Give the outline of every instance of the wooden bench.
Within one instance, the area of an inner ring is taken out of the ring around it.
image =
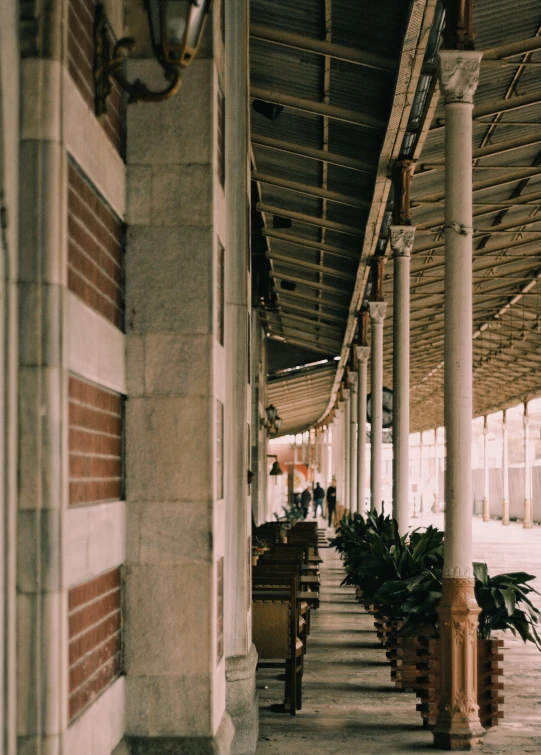
[[[297,576],[294,572],[282,572],[270,575],[253,575],[252,607],[252,632],[253,640],[258,652],[258,668],[286,667],[284,705],[289,707],[290,715],[295,715],[302,707],[303,641],[298,637],[299,619]]]

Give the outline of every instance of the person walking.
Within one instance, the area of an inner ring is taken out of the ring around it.
[[[318,513],[318,507],[321,507],[321,516],[324,517],[324,506],[325,492],[317,481],[314,491],[313,495],[314,499],[314,515],[317,520]]]
[[[332,525],[334,514],[336,510],[336,479],[333,477],[330,485],[327,489],[326,498],[327,502],[328,518],[328,524],[329,528]]]
[[[311,495],[310,487],[306,487],[301,496],[301,506],[303,514],[303,518],[306,519],[309,511],[312,496]]]

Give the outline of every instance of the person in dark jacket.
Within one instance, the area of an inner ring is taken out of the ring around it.
[[[328,518],[328,526],[330,527],[332,524],[334,515],[336,508],[336,479],[333,477],[331,481],[331,485],[327,489],[326,498],[327,502]]]
[[[321,516],[324,517],[324,506],[325,492],[317,481],[314,491],[313,495],[314,499],[314,515],[317,520],[318,512],[318,507],[321,507]]]
[[[303,514],[303,518],[307,517],[311,501],[311,492],[309,487],[306,487],[304,491],[302,492],[301,497],[301,506]]]

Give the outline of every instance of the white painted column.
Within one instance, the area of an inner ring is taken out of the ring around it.
[[[424,452],[423,434],[421,431],[420,436],[420,474],[419,497],[419,513],[422,514],[424,513],[424,498],[423,498],[425,487],[425,483],[424,456]]]
[[[371,322],[371,509],[381,514],[382,508],[382,442],[383,438],[382,421],[383,360],[383,326],[387,303],[379,301],[369,303]]]
[[[445,277],[444,321],[445,344],[444,408],[447,437],[446,504],[444,571],[441,602],[439,609],[441,633],[441,702],[434,734],[435,745],[444,749],[468,749],[472,742],[477,742],[485,731],[480,725],[477,702],[477,645],[476,628],[479,609],[475,600],[472,561],[472,491],[471,468],[472,376],[472,119],[473,97],[479,78],[481,53],[471,51],[445,50],[438,53],[439,81],[445,104]]]
[[[366,507],[366,434],[367,394],[367,365],[370,351],[368,346],[356,346],[356,353],[358,364],[358,386],[357,391],[358,407],[357,411],[358,421],[357,464],[357,488],[358,512],[364,515]]]
[[[409,353],[410,323],[410,255],[414,240],[415,228],[408,226],[392,225],[390,231],[390,240],[393,257],[394,272],[393,277],[393,495],[393,516],[397,521],[400,534],[406,534],[409,524],[409,380],[410,357]]]
[[[357,455],[356,451],[357,443],[357,413],[358,409],[357,392],[357,375],[353,373],[349,378],[349,383],[351,392],[350,397],[350,413],[349,436],[349,497],[350,509],[352,514],[359,511],[359,503],[357,497]]]
[[[488,446],[488,431],[487,416],[484,416],[484,423],[483,431],[484,439],[484,495],[482,505],[482,521],[490,521],[490,510],[489,473]]]
[[[472,352],[472,171],[471,167],[473,94],[478,82],[481,53],[460,51],[441,51],[440,56],[440,80],[445,100],[446,135],[445,170],[445,419],[447,442],[445,576],[472,576],[471,555],[471,488]]]
[[[524,472],[524,511],[523,528],[528,529],[533,528],[532,513],[532,471],[531,467],[532,463],[532,445],[530,439],[530,418],[528,412],[528,402],[524,403],[524,416],[523,420],[524,426],[524,457],[525,461]]]
[[[345,509],[350,510],[350,496],[349,498],[350,488],[349,482],[350,476],[350,456],[349,452],[350,432],[349,428],[350,424],[351,404],[351,394],[349,388],[343,389],[344,401],[343,430],[343,440],[342,459],[343,465],[343,505]]]
[[[509,458],[508,435],[507,411],[503,409],[502,426],[502,463],[503,485],[503,502],[502,525],[510,525],[510,512],[509,489]]]
[[[435,428],[434,433],[434,443],[435,465],[435,473],[436,485],[435,496],[432,509],[433,513],[440,513],[439,502],[439,482],[440,460],[438,438],[438,428]]]

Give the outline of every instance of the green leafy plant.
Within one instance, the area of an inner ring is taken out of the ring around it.
[[[515,635],[519,635],[525,642],[529,641],[533,643],[541,650],[541,639],[537,628],[541,623],[541,612],[527,596],[532,593],[541,594],[529,584],[536,576],[523,572],[503,573],[490,578],[486,563],[473,563],[475,581],[475,593],[477,602],[481,609],[479,617],[479,638],[489,639],[493,630],[509,630]]]

